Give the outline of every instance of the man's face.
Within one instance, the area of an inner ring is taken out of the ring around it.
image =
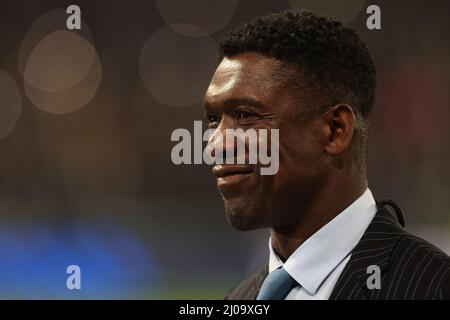
[[[245,230],[266,227],[292,227],[301,214],[307,207],[324,174],[323,165],[324,153],[321,147],[320,119],[315,119],[303,124],[300,116],[304,106],[293,86],[287,81],[283,81],[283,71],[289,71],[280,61],[254,53],[244,53],[231,58],[224,58],[217,69],[207,90],[204,103],[205,113],[211,128],[225,136],[225,129],[268,129],[279,129],[279,169],[276,175],[260,175],[260,165],[241,165],[227,164],[214,166],[213,171],[217,179],[217,185],[223,199],[228,220],[236,229]],[[223,145],[223,151],[230,146],[226,141]],[[210,139],[210,144],[216,143]]]

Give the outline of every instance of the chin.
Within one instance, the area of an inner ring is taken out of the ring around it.
[[[235,199],[233,200],[224,200],[224,204],[226,216],[229,223],[237,230],[242,231],[246,231],[258,229],[265,227],[265,212],[261,205],[261,201],[256,201],[252,199],[241,199],[239,200]]]

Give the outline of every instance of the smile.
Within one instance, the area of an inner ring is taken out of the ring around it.
[[[215,165],[212,170],[217,179],[217,185],[219,189],[221,189],[233,186],[239,184],[249,177],[251,177],[255,170],[253,166],[245,165]]]

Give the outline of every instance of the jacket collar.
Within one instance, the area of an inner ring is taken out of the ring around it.
[[[367,268],[372,265],[379,266],[382,275],[388,266],[392,251],[394,250],[396,244],[404,233],[403,229],[405,221],[401,211],[397,204],[391,200],[384,200],[377,203],[378,210],[376,215],[369,226],[358,244],[353,251],[350,259],[339,278],[331,294],[330,299],[344,299],[364,297],[368,290],[366,281],[368,277]]]

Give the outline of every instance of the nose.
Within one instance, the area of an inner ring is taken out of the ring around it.
[[[220,122],[218,126],[212,133],[209,139],[206,147],[208,151],[215,163],[224,163],[227,156],[227,153],[235,155],[236,153],[236,144],[233,139],[226,139],[226,134],[228,129],[235,130],[233,120],[227,117],[223,117]]]

